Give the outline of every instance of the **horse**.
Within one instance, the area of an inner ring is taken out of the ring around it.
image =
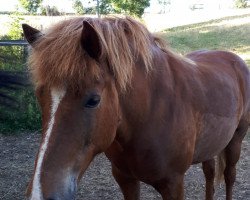
[[[236,173],[236,164],[240,155],[242,141],[247,132],[250,121],[250,74],[246,64],[240,57],[231,52],[215,50],[203,50],[192,52],[184,57],[171,50],[164,40],[150,33],[144,25],[130,17],[108,17],[100,19],[85,18],[74,18],[59,22],[42,32],[26,24],[22,24],[25,37],[31,47],[28,62],[38,101],[40,105],[42,114],[42,138],[35,164],[34,173],[27,189],[27,196],[32,200],[64,200],[75,199],[78,182],[95,156],[103,151],[112,164],[112,173],[122,192],[125,200],[138,200],[140,196],[140,180],[154,187],[161,195],[164,200],[184,200],[184,191],[183,180],[185,172],[193,164],[201,162],[206,180],[206,200],[213,200],[215,172],[215,159],[217,155],[221,160],[218,174],[224,174],[226,189],[226,200],[232,200],[232,191]]]
[[[0,70],[0,90],[1,88],[0,95],[0,106],[4,107],[13,108],[17,102],[9,93],[8,95],[8,91],[11,91],[20,89],[26,85],[27,85],[25,78],[22,73],[17,73],[9,71],[6,71]]]

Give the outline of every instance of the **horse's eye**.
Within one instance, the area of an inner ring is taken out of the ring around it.
[[[94,108],[99,105],[100,101],[100,99],[101,99],[99,95],[92,95],[86,102],[84,106],[87,108]]]

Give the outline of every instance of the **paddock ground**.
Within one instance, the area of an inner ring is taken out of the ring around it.
[[[25,190],[27,186],[29,178],[31,177],[34,165],[35,155],[37,151],[40,140],[40,133],[22,133],[24,134],[8,136],[0,135],[0,200],[21,200],[25,199]],[[118,200],[122,199],[122,195],[115,181],[111,174],[111,169],[110,164],[104,155],[101,155],[96,158],[87,171],[84,176],[79,187],[77,198],[77,200],[83,199],[86,200]],[[234,200],[245,200],[250,199],[250,129],[243,143],[241,157],[237,167],[237,177],[234,189]],[[204,177],[200,165],[193,165],[187,172],[185,179],[185,200],[199,200],[204,199]],[[157,192],[151,187],[141,183],[141,199],[146,200],[160,200],[161,198]],[[215,200],[221,200],[225,199],[224,185],[222,184],[216,187],[216,196]]]

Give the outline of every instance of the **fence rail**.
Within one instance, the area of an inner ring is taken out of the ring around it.
[[[0,68],[1,70],[12,71],[26,71],[26,61],[28,54],[28,44],[26,40],[20,39],[16,39],[18,40],[0,40]]]
[[[0,46],[28,46],[28,45],[27,41],[23,40],[0,40]]]

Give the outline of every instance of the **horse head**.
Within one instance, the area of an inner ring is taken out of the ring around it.
[[[66,36],[61,37],[51,32],[43,34],[39,31],[27,25],[23,25],[23,29],[26,39],[32,47],[31,54],[31,58],[36,61],[29,61],[33,67],[32,72],[35,77],[36,95],[42,111],[42,139],[35,165],[34,175],[27,189],[27,194],[31,200],[54,199],[74,199],[78,182],[95,155],[106,150],[114,140],[120,117],[119,112],[118,95],[114,79],[108,68],[107,59],[103,56],[100,36],[92,25],[88,21],[83,21],[81,26],[74,30],[78,34],[69,41],[65,40],[70,33],[66,31]],[[72,44],[74,49],[73,54],[71,51]]]

